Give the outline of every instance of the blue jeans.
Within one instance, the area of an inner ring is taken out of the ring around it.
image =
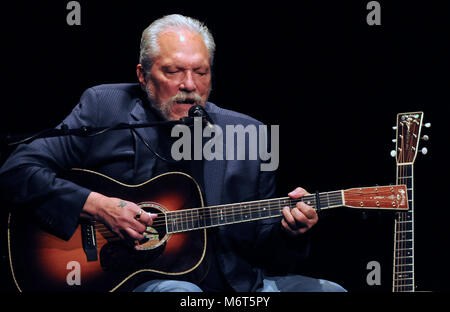
[[[256,291],[258,292],[345,292],[346,290],[336,283],[321,279],[317,279],[299,275],[288,275],[284,276],[274,276],[272,277],[266,276],[263,281],[263,286]],[[203,292],[197,285],[189,282],[173,280],[153,280],[143,283],[135,289],[134,292]]]

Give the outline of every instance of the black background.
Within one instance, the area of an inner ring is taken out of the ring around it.
[[[216,39],[216,50],[211,101],[220,106],[248,114],[268,124],[280,125],[280,163],[278,177],[278,192],[281,197],[298,185],[312,192],[395,183],[395,159],[388,154],[396,146],[390,141],[395,137],[394,126],[397,113],[423,111],[427,122],[431,122],[433,128],[425,129],[431,140],[420,144],[430,150],[426,156],[419,154],[415,163],[415,258],[417,291],[447,291],[449,275],[446,256],[450,241],[447,219],[450,215],[448,201],[447,129],[449,112],[449,5],[441,1],[381,1],[381,26],[367,26],[367,1],[229,2],[129,1],[81,1],[81,26],[69,26],[66,22],[68,1],[36,1],[1,4],[2,96],[0,130],[1,134],[36,132],[56,125],[73,109],[85,89],[97,84],[136,81],[135,69],[138,59],[140,34],[153,20],[166,14],[179,13],[197,18],[207,24]],[[392,281],[393,213],[363,213],[346,209],[339,209],[325,213],[313,231],[314,236],[311,260],[297,266],[300,273],[336,281],[352,292],[391,292]],[[4,208],[1,227],[2,251],[1,290],[15,291],[8,272],[6,250],[6,213]],[[369,286],[366,282],[368,261],[378,261],[381,265],[381,285]],[[2,150],[2,162],[10,151]]]

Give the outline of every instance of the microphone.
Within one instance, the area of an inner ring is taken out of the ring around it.
[[[203,126],[205,126],[211,128],[213,127],[213,123],[212,120],[206,111],[203,106],[199,105],[195,105],[191,107],[188,112],[188,116],[192,118],[193,117],[201,117],[203,122]]]

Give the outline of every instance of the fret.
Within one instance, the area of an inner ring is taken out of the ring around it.
[[[182,220],[181,211],[175,211],[174,214],[175,218],[174,219],[174,224],[176,231],[181,231],[182,229],[182,223],[181,225]]]
[[[406,221],[398,221],[396,224],[396,232],[409,232],[413,230],[413,226],[412,221],[408,220]]]
[[[278,201],[278,206],[280,209],[281,211],[285,205],[286,207],[285,200],[281,198],[279,198]],[[270,211],[270,214],[271,216],[275,213],[272,211]]]
[[[212,207],[206,208],[205,209],[207,210],[209,221],[209,225],[211,226],[218,225],[219,223],[219,218],[218,214],[213,211]]]
[[[188,209],[186,209],[184,214],[185,216],[185,220],[184,218],[185,224],[185,230],[191,230],[193,228],[192,223],[192,212]]]
[[[181,210],[180,213],[181,218],[180,222],[181,226],[181,230],[186,230],[188,229],[187,218],[187,210]]]
[[[398,271],[402,270],[404,272],[413,272],[413,265],[411,264],[395,264],[394,266],[396,267],[396,271]]]
[[[394,291],[401,292],[414,292],[414,283],[409,283],[405,285],[398,285],[394,286]]]
[[[170,232],[175,232],[176,230],[175,214],[174,212],[170,212],[172,213],[168,214],[169,218],[169,223],[171,230]]]
[[[177,231],[182,231],[183,229],[183,211],[177,211],[176,214],[176,223],[177,225],[176,224]]]
[[[408,250],[412,250],[412,247],[409,247],[405,248],[396,248],[397,251]]]
[[[404,292],[408,292],[409,291],[413,292],[414,291],[413,286],[414,285],[406,285],[402,286],[396,286],[396,290],[398,291],[400,290]],[[399,289],[400,288],[402,289]]]
[[[408,264],[412,264],[413,260],[412,256],[399,256],[397,257],[396,258],[396,262],[402,261],[404,263]]]
[[[402,231],[397,233],[396,235],[397,241],[412,241],[413,235],[412,230],[408,230],[406,231]]]
[[[403,272],[401,273],[396,273],[395,276],[396,280],[406,280],[413,279],[413,272]]]
[[[412,249],[406,249],[404,250],[396,249],[395,256],[398,257],[412,257]]]
[[[243,220],[249,220],[250,218],[250,214],[248,209],[248,205],[244,204],[242,206],[241,204],[242,210],[242,214]]]
[[[192,219],[192,228],[195,229],[199,228],[200,226],[199,213],[199,209],[192,209],[191,215]]]
[[[250,218],[252,219],[256,219],[260,218],[259,205],[258,201],[257,203],[255,203],[252,205],[257,207],[252,207],[250,210]]]
[[[172,218],[172,214],[171,213],[167,213],[166,216],[166,229],[167,233],[169,233],[173,232]]]
[[[210,208],[206,207],[202,209],[202,213],[203,221],[204,225],[202,226],[206,227],[211,226],[211,225]]]
[[[231,205],[225,209],[224,215],[223,219],[224,223],[233,223],[235,220],[235,214],[234,209],[235,205]]]
[[[405,223],[412,224],[412,218],[410,214],[404,213],[400,213],[402,214],[398,216],[400,220],[396,220],[397,223]],[[405,218],[407,219],[404,219]]]
[[[412,215],[408,213],[401,213],[398,215],[398,219],[396,221],[397,225],[398,224],[412,225]]]
[[[236,204],[235,206],[234,204],[234,221],[237,222],[241,222],[243,220],[242,207],[240,204]]]
[[[198,223],[201,227],[205,227],[206,225],[205,213],[205,209],[199,209],[199,218]]]
[[[177,211],[174,211],[172,214],[172,221],[173,231],[179,231],[179,215]]]
[[[400,233],[408,232],[412,231],[413,226],[411,225],[413,224],[403,223],[399,223],[401,224],[397,224],[396,229],[396,235],[398,235]]]
[[[196,218],[195,220],[196,213],[195,215],[196,209],[191,209],[190,211],[189,209],[190,223],[190,227],[191,229],[195,229],[196,228],[195,223]]]
[[[398,289],[396,290],[398,291],[413,291],[414,287],[414,280],[410,279],[412,280],[400,280],[396,281],[397,283],[398,284],[393,286]]]
[[[402,177],[407,176],[412,177],[413,168],[412,165],[408,164],[404,165],[397,165],[397,174],[400,178],[401,175]]]
[[[301,202],[302,201],[308,205],[309,205],[315,208],[315,200],[314,196],[310,195],[305,195],[305,196],[301,198]]]
[[[327,200],[328,198],[327,193],[321,193],[323,194],[319,194],[319,198],[320,202],[319,204],[320,208],[319,206],[320,209],[325,208],[326,208],[330,205],[328,205],[328,200]]]
[[[413,264],[413,262],[414,262],[412,257],[397,257],[397,259],[395,259],[394,263],[397,264]]]
[[[413,243],[412,245],[413,240],[412,239],[410,240],[401,240],[397,239],[397,243],[396,246],[401,246],[407,248],[414,248],[412,247]]]
[[[270,211],[272,208],[272,200],[268,200],[266,205],[262,205],[262,208],[261,206],[260,211],[261,217],[265,217],[270,216]]]
[[[404,278],[406,279],[401,278],[399,279],[397,279],[393,280],[397,283],[396,287],[414,287],[414,278]]]
[[[395,286],[398,287],[413,287],[414,283],[413,279],[412,278],[410,279],[399,279],[395,281],[400,282]]]
[[[334,192],[330,192],[329,195],[330,196],[333,198],[332,203],[330,206],[331,207],[337,207],[342,206],[343,202],[342,193],[341,191],[336,191]]]

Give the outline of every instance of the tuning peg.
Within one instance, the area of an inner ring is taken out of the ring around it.
[[[393,157],[396,157],[397,154],[395,150],[391,150],[390,154],[392,158]]]
[[[424,156],[425,155],[428,153],[428,149],[425,147],[424,146],[421,150],[421,152]]]
[[[397,130],[397,126],[393,126],[392,128],[393,130]]]
[[[427,141],[429,140],[429,136],[428,135],[424,135],[422,138],[422,140]]]
[[[397,139],[392,139],[392,142],[395,143],[397,142]]]
[[[431,123],[426,123],[423,125],[427,128],[430,128],[431,127]]]

